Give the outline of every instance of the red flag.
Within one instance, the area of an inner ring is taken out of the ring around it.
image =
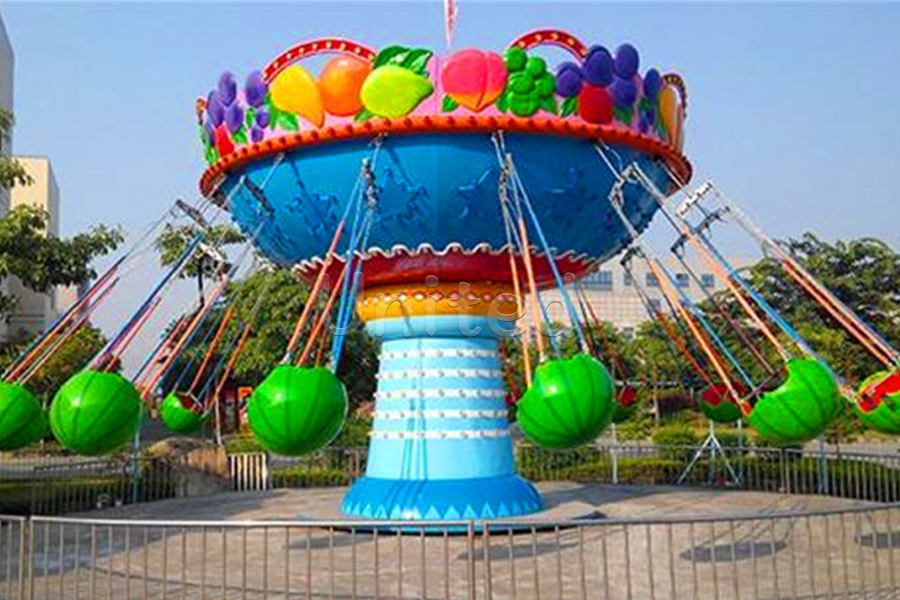
[[[455,31],[455,28],[458,15],[458,8],[455,0],[444,0],[445,16],[445,27],[446,39],[448,48],[452,48]]]

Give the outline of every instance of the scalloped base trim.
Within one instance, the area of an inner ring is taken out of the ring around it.
[[[356,481],[345,496],[341,507],[343,512],[349,515],[366,519],[448,521],[506,518],[534,513],[543,509],[544,505],[539,493],[531,483],[516,474],[502,477],[441,480],[398,480],[364,477]]]

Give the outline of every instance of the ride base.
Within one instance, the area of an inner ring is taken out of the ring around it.
[[[342,509],[346,514],[367,519],[414,520],[451,520],[501,518],[527,514],[543,509],[542,499],[532,484],[515,473],[513,446],[510,436],[497,335],[485,317],[439,316],[383,319],[367,322],[368,333],[382,339],[373,428],[365,476],[355,482],[343,499]]]

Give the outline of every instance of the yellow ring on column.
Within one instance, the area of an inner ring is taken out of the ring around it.
[[[472,315],[507,315],[514,314],[516,310],[516,300],[510,285],[487,282],[466,283],[458,282],[438,283],[432,287],[422,284],[408,284],[384,286],[365,290],[357,299],[356,308],[362,320],[367,321],[387,318],[450,315],[455,315],[465,312]],[[524,298],[520,301],[524,308]]]

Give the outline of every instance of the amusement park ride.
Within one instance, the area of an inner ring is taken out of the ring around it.
[[[700,407],[713,422],[744,421],[766,439],[800,443],[820,436],[845,400],[851,402],[866,426],[900,434],[900,354],[708,182],[690,191],[691,166],[682,153],[688,94],[680,75],[643,67],[637,49],[626,43],[611,51],[562,31],[542,30],[519,37],[501,52],[468,48],[440,58],[427,49],[390,46],[376,50],[345,39],[328,38],[297,44],[239,83],[229,72],[195,106],[208,167],[200,181],[203,201],[168,212],[86,292],[84,296],[7,369],[0,391],[0,449],[16,449],[46,436],[48,419],[27,382],[108,295],[158,226],[177,217],[193,224],[195,236],[125,324],[83,370],[60,388],[49,408],[49,426],[61,444],[75,453],[93,455],[111,452],[136,437],[145,408],[153,408],[174,432],[191,432],[210,415],[257,319],[264,290],[247,316],[238,320],[229,286],[252,250],[310,283],[310,292],[279,365],[256,388],[247,407],[250,428],[263,447],[280,454],[304,454],[324,447],[339,433],[347,411],[347,393],[336,375],[346,337],[359,320],[382,343],[367,473],[345,494],[342,511],[362,518],[440,520],[515,516],[542,510],[542,497],[515,470],[505,378],[507,340],[520,347],[526,389],[513,395],[515,419],[531,444],[560,450],[591,442],[612,422],[627,419],[636,393],[621,362],[577,281],[620,253],[625,267],[642,260],[659,281],[666,307],[655,309],[637,288],[676,352],[692,367],[685,375],[704,386]],[[885,366],[854,391],[713,245],[711,229],[732,222],[750,235],[779,267]],[[173,325],[130,380],[117,373],[121,357],[191,258],[201,253],[217,267],[217,284],[195,309]],[[705,299],[730,327],[730,343],[681,289],[672,272],[640,236],[657,212],[674,230],[674,256],[695,255],[727,284],[726,296],[743,312],[738,319],[723,310],[720,296]],[[225,210],[248,238],[242,252],[232,263],[204,240],[211,224]],[[579,353],[564,359],[540,291],[558,290],[577,337]],[[569,53],[566,61],[551,67],[544,58],[548,44]],[[324,54],[331,56],[317,77],[303,65],[307,58]],[[178,360],[194,342],[207,349],[200,358]]]

